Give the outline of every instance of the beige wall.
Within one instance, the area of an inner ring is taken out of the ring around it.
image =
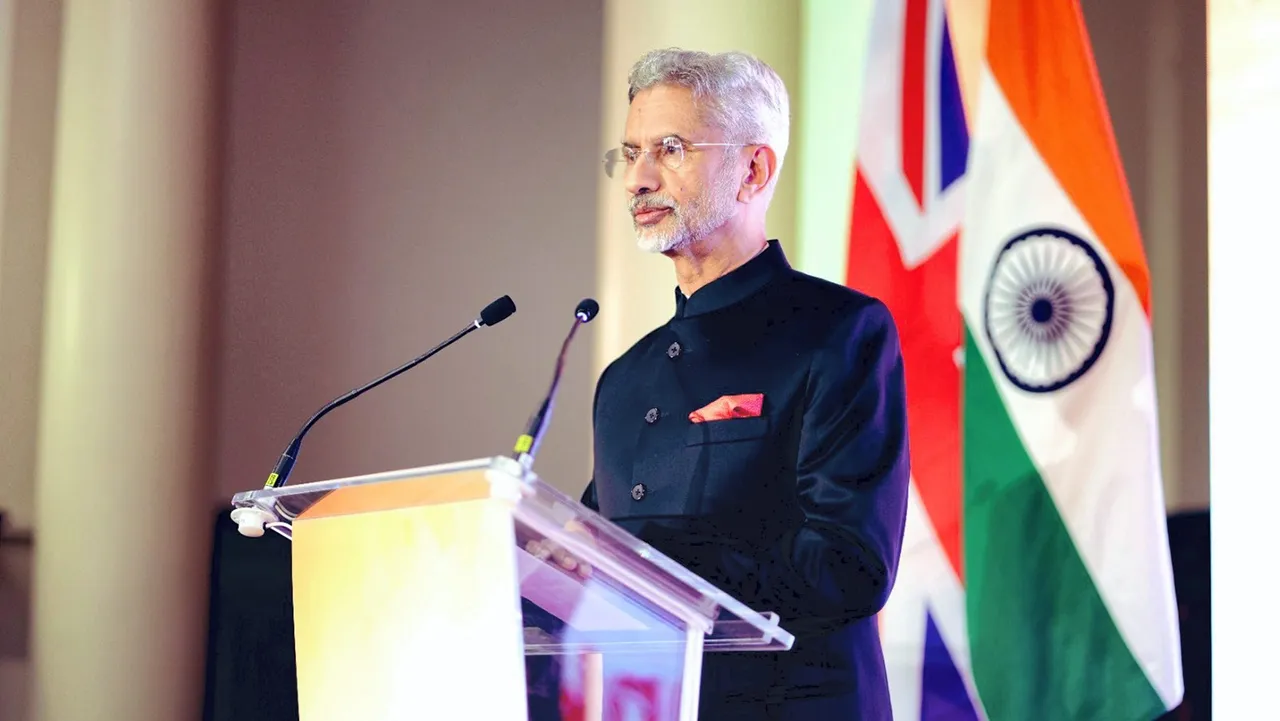
[[[1207,181],[1206,38],[1205,3],[1158,0],[1082,0],[1082,6],[1143,238],[1152,279],[1154,345],[1162,456],[1167,506],[1172,510],[1207,508],[1209,500],[1207,250],[1208,246]]]
[[[423,365],[326,416],[307,437],[292,482],[507,453],[548,387],[554,361],[579,299],[597,294],[595,189],[599,168],[600,6],[594,0],[486,0],[464,3],[334,0],[319,3],[235,2],[229,59],[222,299],[216,500],[261,485],[294,432],[321,404],[417,356],[465,325],[493,298],[510,293],[519,310],[508,322],[473,334]],[[537,468],[551,482],[575,494],[588,482],[591,384],[590,344],[618,309],[604,302],[601,317],[578,334]]]
[[[6,522],[18,529],[30,528],[34,515],[34,479],[36,458],[36,434],[45,259],[49,221],[53,142],[60,43],[61,3],[56,0],[11,0],[0,3],[0,509],[6,510]],[[31,547],[0,545],[0,721],[22,721],[29,706],[29,631],[31,617],[32,561]]]
[[[16,0],[0,4],[0,105],[0,323],[0,443],[0,506],[13,516],[8,520],[23,528],[30,526],[33,514],[35,450],[35,415],[37,411],[45,261],[49,223],[54,128],[56,124],[56,86],[59,61],[60,2]]]

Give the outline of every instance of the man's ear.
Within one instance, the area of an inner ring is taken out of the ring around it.
[[[755,146],[749,160],[745,175],[738,194],[738,200],[748,204],[768,191],[771,183],[778,170],[776,153],[772,148],[766,145]]]

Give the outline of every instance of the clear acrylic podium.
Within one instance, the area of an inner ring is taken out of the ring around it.
[[[533,678],[526,675],[526,657],[543,656],[559,670],[554,702],[569,719],[638,718],[687,721],[697,717],[703,652],[787,651],[794,640],[773,614],[754,611],[546,483],[511,458],[498,457],[236,494],[232,515],[246,536],[271,530],[292,539],[293,595],[300,721],[399,721],[411,719],[522,721],[529,718]]]

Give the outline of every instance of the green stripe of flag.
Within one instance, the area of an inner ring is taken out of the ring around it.
[[[966,326],[964,440],[964,553],[968,619],[974,679],[990,721],[1039,721],[1078,720],[1132,721],[1156,719],[1165,707],[1122,638],[1076,550],[1055,505],[1007,413],[974,338]]]

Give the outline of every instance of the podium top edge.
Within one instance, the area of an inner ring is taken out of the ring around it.
[[[232,504],[236,506],[249,505],[269,499],[285,496],[326,492],[342,488],[478,470],[498,470],[519,479],[530,479],[535,475],[521,467],[514,459],[501,456],[493,456],[453,462],[385,471],[323,480],[277,488],[264,488],[242,491],[233,495]]]

